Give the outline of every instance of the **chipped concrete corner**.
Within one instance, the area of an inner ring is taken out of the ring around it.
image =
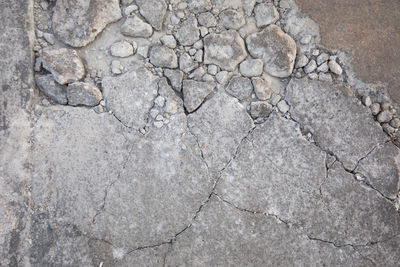
[[[0,111],[0,266],[334,266],[397,266],[400,261],[399,150],[397,103],[388,97],[380,97],[359,89],[361,85],[343,51],[332,51],[322,46],[318,25],[299,9],[294,0],[93,0],[17,0],[0,2],[1,103]]]

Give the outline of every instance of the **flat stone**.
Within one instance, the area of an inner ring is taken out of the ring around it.
[[[256,25],[260,28],[276,22],[279,18],[279,14],[277,10],[273,4],[269,3],[262,3],[255,6],[254,11],[256,21]]]
[[[200,147],[203,153],[206,162],[212,172],[214,173],[219,171],[225,167],[235,154],[238,146],[241,141],[254,126],[252,119],[247,113],[244,106],[239,103],[238,100],[220,91],[214,96],[203,104],[197,111],[188,115],[188,124],[191,131],[198,139]]]
[[[124,23],[122,24],[121,29],[121,33],[126,36],[143,38],[147,38],[153,35],[153,28],[137,16],[136,15],[131,17],[127,17]]]
[[[232,78],[225,89],[226,92],[232,96],[236,97],[239,101],[243,101],[244,100],[250,96],[253,90],[253,88],[251,80],[247,78],[239,76],[237,76]]]
[[[183,72],[188,73],[197,68],[198,67],[198,63],[193,60],[188,53],[184,53],[180,55],[179,60],[179,67]]]
[[[35,75],[35,80],[38,87],[40,91],[57,103],[65,105],[68,102],[66,94],[66,90],[65,86],[63,86],[55,82],[52,75],[51,74],[45,75],[37,75],[39,74]]]
[[[149,71],[142,67],[138,69],[130,71],[118,76],[113,77],[109,76],[104,77],[102,82],[103,94],[108,109],[111,110],[116,117],[127,126],[138,129],[146,124],[147,120],[147,112],[151,109],[153,100],[157,95],[157,78]]]
[[[209,12],[205,12],[198,15],[198,22],[201,26],[210,27],[215,27],[217,24],[217,20],[213,14]]]
[[[60,84],[64,84],[74,82],[79,80],[84,77],[85,71],[84,66],[78,54],[75,50],[63,48],[55,49],[50,48],[42,49],[39,60],[44,68],[51,73],[56,81]]]
[[[174,51],[174,50],[171,49],[165,46],[163,46],[157,45],[150,48],[150,53],[149,51],[150,57],[150,62],[154,65],[158,67],[175,68],[179,67],[178,66],[178,59]]]
[[[164,72],[165,77],[167,77],[170,82],[171,85],[174,90],[180,92],[182,89],[183,71],[177,70],[165,69]]]
[[[55,36],[64,43],[74,47],[82,47],[93,41],[98,34],[102,32],[107,25],[120,19],[122,16],[118,0],[105,1],[101,0],[88,1],[84,0],[60,0],[55,3],[54,12],[52,18],[52,25]]]
[[[303,55],[300,55],[297,59],[295,67],[297,68],[301,68],[307,65],[309,61],[308,57],[306,55],[302,54]]]
[[[307,75],[308,74],[314,71],[315,69],[316,71],[317,65],[317,64],[315,60],[310,60],[308,64],[304,67],[304,71]]]
[[[165,1],[163,0],[136,0],[136,4],[138,5],[140,14],[144,17],[147,22],[155,29],[158,31],[161,31],[164,21],[167,9],[167,5]]]
[[[124,68],[120,61],[116,60],[113,60],[111,63],[111,71],[112,73],[117,75],[123,73],[124,69]]]
[[[216,86],[216,84],[211,82],[200,82],[192,80],[184,80],[183,83],[183,93],[184,105],[187,111],[190,113],[194,111],[203,103],[207,96],[209,96]]]
[[[335,154],[348,170],[353,170],[356,166],[358,160],[369,153],[376,145],[384,142],[386,138],[382,131],[370,115],[367,108],[358,104],[358,100],[350,95],[349,91],[344,86],[304,79],[300,80],[292,79],[287,88],[286,99],[292,108],[290,113],[298,122],[312,131],[319,146],[327,151],[331,151]]]
[[[241,28],[246,23],[243,12],[240,12],[233,9],[226,9],[219,14],[220,23],[227,29],[232,29],[237,30]]]
[[[322,63],[327,62],[327,61],[329,58],[329,54],[325,53],[321,53],[317,58],[317,63],[319,67]]]
[[[361,160],[354,172],[361,173],[365,178],[369,185],[370,184],[377,190],[387,197],[392,199],[396,198],[399,187],[399,168],[398,163],[400,158],[399,153],[399,149],[394,145],[390,143],[386,143],[377,147],[366,157]]]
[[[255,93],[258,99],[263,100],[267,100],[271,98],[272,94],[271,86],[272,86],[271,82],[270,80],[266,80],[258,77],[256,77],[251,79]]]
[[[124,58],[124,57],[128,57],[134,54],[134,52],[135,52],[133,47],[129,42],[125,41],[120,41],[113,44],[110,49],[110,52],[112,56]]]
[[[212,9],[212,5],[210,1],[211,0],[188,0],[188,7],[190,11],[196,14],[199,13],[208,11]]]
[[[260,76],[262,74],[263,70],[263,61],[260,59],[250,59],[246,60],[241,63],[239,68],[240,72],[243,76],[250,77]]]
[[[68,104],[72,106],[86,106],[90,107],[98,105],[99,103],[102,99],[102,95],[101,91],[97,88],[97,86],[92,83],[84,82],[75,82],[70,84],[69,84],[67,88],[67,92]]]
[[[204,39],[204,45],[205,49],[204,62],[206,64],[213,64],[217,65],[223,69],[229,71],[233,71],[239,63],[245,59],[247,55],[243,39],[240,36],[236,31],[230,30],[219,34],[215,34],[215,33],[207,35]]]
[[[260,118],[264,118],[268,117],[271,113],[273,108],[271,104],[270,104],[266,101],[252,101],[250,107],[251,117],[255,119]]]
[[[280,112],[284,113],[288,112],[290,108],[286,101],[284,100],[280,100],[282,101],[278,102],[277,107],[278,108]]]
[[[392,118],[392,113],[388,110],[384,110],[378,114],[377,118],[378,122],[382,123],[389,122]]]
[[[167,46],[167,47],[172,49],[176,48],[177,44],[177,43],[173,35],[164,35],[160,38],[160,42],[161,41],[163,45]]]
[[[328,64],[329,65],[329,69],[335,74],[337,75],[341,75],[343,71],[340,65],[335,61],[334,60],[330,60]]]
[[[264,63],[264,70],[271,75],[282,78],[287,77],[292,73],[296,56],[296,45],[294,40],[290,36],[286,34],[276,25],[270,25],[260,32],[249,35],[246,39],[246,43],[250,54],[254,57],[263,59]]]
[[[175,37],[180,44],[186,46],[192,45],[197,41],[199,40],[199,30],[196,17],[194,15],[190,15],[187,19],[180,23],[174,34]]]

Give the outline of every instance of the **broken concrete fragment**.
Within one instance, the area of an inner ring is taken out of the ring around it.
[[[35,75],[35,80],[38,87],[40,91],[57,103],[65,105],[68,102],[66,94],[66,90],[65,86],[63,86],[55,82],[52,75],[51,74],[45,75],[37,75],[39,74]]]
[[[138,129],[146,124],[147,120],[147,112],[151,109],[153,100],[157,95],[158,84],[157,86],[158,79],[149,71],[142,67],[138,69],[133,70],[118,76],[113,77],[109,76],[105,77],[102,82],[103,94],[108,109],[111,110],[118,119],[127,126]]]
[[[206,64],[214,64],[220,67],[225,70],[232,71],[235,69],[238,64],[246,58],[247,54],[243,40],[240,36],[236,31],[230,30],[231,31],[226,31],[220,34],[210,34],[204,38],[204,45],[205,49],[204,62]]]
[[[210,94],[214,89],[216,85],[215,83],[209,82],[200,82],[192,80],[184,80],[183,83],[183,90],[182,88],[183,94],[184,104],[187,111],[190,113],[197,109]]]
[[[107,25],[120,19],[122,16],[118,0],[111,0],[107,1],[99,0],[88,1],[84,0],[58,0],[55,5],[52,20],[52,25],[55,36],[64,43],[74,47],[82,47],[93,41],[98,34],[102,32]]]
[[[223,26],[227,29],[232,29],[237,30],[239,29],[246,23],[243,12],[234,10],[235,9],[226,9],[219,14],[220,21]]]
[[[154,65],[158,67],[175,68],[179,67],[178,66],[178,60],[174,50],[171,49],[165,46],[156,45],[156,46],[151,47],[150,52],[150,62]]]
[[[399,168],[398,163],[400,159],[399,150],[396,146],[391,143],[387,143],[377,147],[366,157],[361,160],[354,172],[361,173],[365,178],[367,183],[377,190],[385,196],[392,199],[395,199],[399,190]]]
[[[122,25],[121,28],[121,33],[124,35],[132,37],[147,38],[153,35],[153,29],[150,25],[146,23],[141,19],[137,16],[132,16],[134,17],[128,17]]]
[[[81,106],[79,105],[91,107],[99,104],[99,103],[102,99],[102,95],[101,91],[97,88],[97,86],[92,83],[84,82],[76,82],[69,84],[67,88],[67,92],[68,104],[72,106]]]
[[[311,81],[307,79],[292,79],[287,88],[286,95],[286,99],[289,103],[291,107],[291,115],[304,127],[310,129],[315,136],[317,144],[326,151],[331,151],[335,154],[348,170],[352,170],[356,167],[357,161],[366,155],[378,144],[383,143],[387,138],[380,128],[369,114],[368,108],[357,104],[358,100],[350,95],[350,92],[344,86],[323,82],[315,81]]]
[[[84,77],[85,71],[84,66],[78,54],[75,50],[63,48],[55,49],[49,48],[45,48],[40,55],[39,60],[44,68],[51,73],[56,81],[60,84],[64,84],[74,82],[79,80]]]
[[[183,71],[177,70],[165,69],[164,72],[165,77],[167,77],[172,87],[175,91],[180,92],[182,89]]]
[[[180,24],[174,33],[174,35],[176,39],[181,45],[188,46],[192,45],[197,41],[199,40],[199,30],[196,17],[194,15],[190,15],[187,19],[180,23]]]
[[[287,77],[292,73],[296,56],[296,45],[294,40],[290,36],[285,33],[276,25],[272,25],[265,28],[263,31],[249,35],[246,39],[246,43],[250,54],[254,57],[263,59],[264,63],[264,70],[268,73],[273,76],[282,78]]]
[[[252,118],[256,119],[259,118],[265,118],[269,116],[272,111],[273,108],[271,104],[270,104],[266,101],[253,101],[255,102],[251,102],[250,111]]]
[[[225,167],[235,154],[238,146],[241,141],[254,126],[253,121],[247,113],[244,106],[239,103],[238,100],[230,96],[223,92],[219,92],[207,101],[195,112],[188,115],[188,124],[192,133],[197,136],[201,148],[206,162],[212,172],[214,173],[219,171]]]
[[[110,49],[110,52],[112,56],[124,58],[124,57],[128,57],[134,54],[134,52],[135,52],[133,47],[129,42],[125,41],[120,41],[113,44]]]
[[[279,18],[279,14],[277,10],[273,4],[271,3],[262,3],[257,5],[254,9],[254,12],[256,21],[256,25],[260,28],[276,22]]]
[[[225,89],[226,92],[231,95],[242,101],[249,97],[253,91],[253,87],[250,79],[244,77],[238,76],[232,78]]]
[[[161,31],[164,21],[167,9],[167,5],[165,1],[163,0],[136,0],[136,4],[138,5],[140,14],[145,18],[147,22],[151,24],[153,28],[154,28],[158,31]]]

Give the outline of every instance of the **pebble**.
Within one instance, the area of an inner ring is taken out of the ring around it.
[[[365,96],[362,98],[362,102],[366,107],[370,107],[372,103],[371,98],[369,96]]]
[[[309,61],[309,60],[306,55],[302,54],[304,55],[300,55],[297,60],[295,67],[297,68],[301,68],[307,65]]]
[[[210,13],[210,12],[206,12],[198,15],[198,23],[203,26],[208,27],[215,27],[217,25],[217,21],[213,14]]]
[[[390,102],[385,102],[381,105],[382,109],[383,110],[390,110],[392,107]]]
[[[191,48],[191,50],[190,48],[188,52],[189,54],[189,55],[193,56],[196,52],[197,50],[193,48]]]
[[[263,71],[263,61],[260,59],[250,59],[246,60],[241,63],[240,64],[239,68],[242,75],[248,77],[253,77],[261,75]]]
[[[280,112],[284,113],[288,112],[290,108],[286,101],[285,100],[281,100],[277,105],[278,108]]]
[[[174,90],[180,92],[181,90],[182,83],[183,77],[183,72],[179,70],[177,70],[165,69],[164,72],[165,77],[167,77],[170,82],[171,85]]]
[[[268,102],[264,101],[255,101],[251,103],[250,108],[250,114],[253,119],[264,117],[264,118],[269,116],[273,109],[271,105]]]
[[[203,41],[202,40],[198,40],[198,41],[194,43],[193,47],[196,49],[202,49],[204,45],[203,46]]]
[[[157,45],[151,48],[150,53],[150,62],[154,65],[158,67],[175,68],[179,67],[178,66],[178,60],[174,50],[171,49],[165,46],[161,46]]]
[[[125,17],[126,16],[127,16],[131,15],[134,11],[138,10],[138,7],[135,5],[131,5],[127,6],[124,10]]]
[[[132,45],[126,41],[119,41],[121,42],[117,42],[112,45],[110,51],[112,56],[117,57],[122,57],[120,58],[128,57],[134,54],[134,49]]]
[[[317,67],[316,61],[314,60],[312,60],[305,66],[304,71],[307,74],[313,72]]]
[[[332,76],[328,73],[319,73],[318,78],[320,81],[331,82],[333,81]]]
[[[160,107],[163,107],[165,103],[165,98],[162,96],[158,96],[154,101],[155,104]]]
[[[341,75],[342,73],[342,69],[340,65],[335,61],[330,60],[328,66],[329,64],[329,68],[334,74]]]
[[[214,82],[214,76],[213,76],[209,74],[204,74],[202,78],[203,81],[208,82]]]
[[[389,134],[389,135],[394,133],[396,130],[396,129],[391,126],[387,123],[384,123],[382,126],[383,130],[388,134]]]
[[[123,72],[124,68],[120,61],[117,60],[113,60],[111,63],[111,70],[113,74],[121,74]]]
[[[176,101],[168,99],[167,101],[166,99],[165,105],[165,109],[164,107],[165,112],[167,112],[169,114],[176,114],[178,111],[178,105]]]
[[[160,38],[161,43],[169,48],[173,49],[176,48],[177,44],[177,43],[173,35],[165,35]]]
[[[137,37],[146,38],[150,37],[153,33],[153,28],[149,24],[145,22],[137,16],[132,16],[134,17],[128,17],[122,25],[121,28],[121,33],[124,35],[132,37]]]
[[[177,16],[173,15],[170,17],[170,19],[171,23],[175,25],[179,24],[180,20]]]
[[[304,36],[300,39],[300,43],[304,45],[306,45],[310,43],[312,38],[312,36],[310,35],[306,35]]]
[[[373,103],[370,107],[371,112],[375,117],[381,110],[381,108],[379,103]]]
[[[43,36],[44,38],[49,44],[54,45],[55,43],[54,35],[49,33],[44,33]]]
[[[155,119],[159,113],[158,109],[154,108],[150,110],[149,113],[152,118]]]
[[[312,51],[312,55],[314,56],[318,56],[320,53],[319,49],[315,49]]]
[[[271,98],[272,94],[271,86],[271,82],[258,77],[254,78],[252,78],[252,82],[255,93],[258,99],[263,100],[267,100]]]
[[[259,4],[254,8],[254,12],[256,21],[256,25],[260,28],[276,22],[279,18],[279,14],[277,10],[274,5],[267,3],[261,3],[263,4]]]
[[[326,53],[321,53],[317,58],[317,64],[318,66],[327,61],[328,61],[329,57],[330,56]]]
[[[216,75],[218,71],[218,67],[216,65],[212,64],[211,64],[209,65],[208,66],[208,73],[212,75]]]
[[[229,78],[229,73],[226,71],[221,71],[216,74],[216,79],[218,83],[222,84],[226,84]]]
[[[390,125],[395,128],[399,128],[400,126],[400,120],[399,118],[395,118],[390,121]]]
[[[98,105],[101,100],[102,100],[102,94],[95,84],[87,82],[75,82],[70,84],[69,84],[67,88],[67,92],[68,104],[72,106],[79,106],[81,105],[90,107]]]
[[[281,99],[281,96],[280,95],[276,95],[272,98],[271,103],[271,104],[275,106],[275,104],[276,106]]]
[[[159,114],[159,115],[156,116],[155,120],[158,121],[163,121],[164,119],[164,117],[163,116]]]
[[[377,118],[378,122],[382,123],[387,122],[388,122],[392,119],[392,115],[390,111],[386,110],[382,111],[382,112],[378,114]]]
[[[309,75],[308,73],[308,77],[313,80],[319,79],[318,78],[318,74],[314,73],[310,73]]]
[[[195,53],[194,57],[195,61],[200,62],[204,61],[203,60],[203,50],[199,50]]]
[[[327,72],[329,69],[329,67],[327,63],[325,61],[324,63],[320,65],[317,69],[318,72]]]

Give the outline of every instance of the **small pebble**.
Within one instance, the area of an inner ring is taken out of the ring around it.
[[[300,55],[297,60],[295,67],[297,68],[301,68],[307,65],[309,61],[309,60],[306,55],[302,54],[304,55]]]
[[[304,68],[304,72],[307,74],[313,72],[317,67],[316,61],[315,60],[311,60]]]
[[[329,69],[335,74],[340,75],[342,74],[342,69],[340,65],[335,61],[330,60],[328,64],[329,65]]]
[[[157,121],[163,121],[164,119],[164,117],[162,115],[158,114],[155,119]]]
[[[281,100],[277,105],[278,108],[280,112],[284,113],[288,112],[290,107],[289,106],[285,100]]]
[[[165,98],[162,96],[158,96],[154,101],[155,104],[160,107],[163,107],[165,103]]]
[[[218,83],[223,84],[224,84],[228,81],[229,75],[227,71],[221,71],[216,74],[216,78],[218,82]]]
[[[314,56],[318,56],[320,52],[319,49],[315,49],[312,51],[312,55]]]
[[[371,98],[368,96],[364,96],[362,99],[363,104],[367,107],[370,107],[372,104]]]
[[[382,109],[383,110],[390,110],[392,107],[390,102],[385,102],[381,105]]]
[[[319,72],[327,72],[329,69],[329,67],[327,63],[326,62],[322,64],[317,68],[318,73]]]
[[[392,119],[392,115],[390,111],[386,110],[382,111],[382,112],[378,114],[377,118],[378,122],[383,123],[388,122]]]
[[[271,104],[275,106],[275,104],[276,106],[281,99],[281,96],[280,95],[276,95],[272,98],[271,103]]]
[[[209,65],[208,66],[208,73],[212,75],[216,75],[218,71],[218,67],[215,65],[211,65],[213,64]]]
[[[312,38],[312,36],[310,35],[306,35],[304,36],[300,39],[300,43],[304,45],[306,45],[310,43]]]
[[[150,110],[149,113],[152,118],[155,119],[159,113],[159,111],[155,108],[154,108]]]
[[[309,75],[308,73],[308,77],[313,80],[317,80],[318,78],[318,74],[314,73],[310,73]]]
[[[395,128],[399,128],[400,126],[400,120],[399,118],[395,118],[390,121],[390,125]]]
[[[394,133],[395,132],[395,128],[394,128],[387,123],[384,123],[382,126],[383,130],[388,134],[389,134],[389,135]]]
[[[381,110],[381,108],[379,103],[374,103],[370,106],[371,112],[375,117]]]
[[[49,44],[54,45],[55,43],[54,35],[49,33],[44,33],[43,36],[44,38]]]
[[[317,58],[317,64],[318,66],[325,62],[329,59],[329,55],[326,53],[321,53]]]

